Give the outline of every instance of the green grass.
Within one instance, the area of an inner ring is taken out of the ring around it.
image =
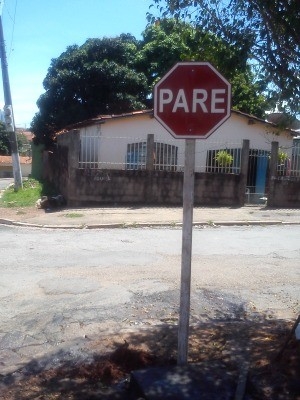
[[[6,189],[0,199],[0,205],[6,207],[29,207],[35,205],[36,201],[44,195],[49,195],[53,193],[53,188],[49,187],[45,182],[41,182],[30,178],[23,181],[23,189],[15,191],[13,186]]]
[[[72,212],[74,213],[69,213],[64,215],[65,217],[70,218],[79,218],[84,216],[84,214],[78,213]]]

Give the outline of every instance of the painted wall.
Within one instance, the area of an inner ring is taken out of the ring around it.
[[[0,177],[2,178],[6,178],[13,177],[13,170],[11,158],[10,156],[0,156]],[[31,162],[31,158],[25,157],[20,157],[20,165],[22,177],[27,177],[31,174],[32,166]],[[7,159],[4,162],[3,159]]]
[[[155,204],[182,204],[182,173],[161,171],[136,171],[132,170],[124,171],[124,166],[128,143],[147,141],[147,134],[154,134],[156,141],[176,145],[179,149],[178,156],[179,172],[184,163],[184,140],[175,139],[154,119],[148,114],[139,114],[134,116],[101,120],[96,124],[68,132],[58,136],[58,143],[57,154],[53,154],[52,173],[51,178],[61,188],[61,192],[66,198],[70,205],[79,205],[87,203],[118,204],[130,203]],[[250,149],[255,149],[271,151],[271,143],[277,141],[279,147],[290,153],[292,148],[293,138],[288,131],[277,134],[273,126],[240,114],[233,112],[231,118],[206,140],[197,140],[196,145],[196,165],[195,204],[238,206],[244,204],[247,176],[249,147],[244,153],[241,164],[246,163],[243,168],[243,172],[239,174],[229,174],[199,173],[203,167],[205,171],[207,150],[230,148],[242,148],[242,139],[247,139],[250,143]],[[84,148],[87,152],[95,150],[95,143],[99,144],[96,150],[97,156],[93,155],[93,159],[99,161],[96,168],[80,167],[80,149]],[[272,196],[280,196],[278,190],[285,189],[276,185],[276,192]],[[277,205],[286,204],[282,197],[278,197]],[[294,197],[290,204],[299,205],[299,199]],[[89,142],[84,142],[84,137],[92,138],[89,149]],[[274,169],[278,165],[274,162]],[[293,191],[288,190],[291,196]],[[299,186],[299,181],[294,184]]]
[[[0,178],[9,178],[13,177],[13,170],[11,164],[10,166],[6,166],[0,165]]]
[[[32,177],[38,180],[42,179],[43,175],[43,157],[44,145],[35,145],[33,142],[31,147],[32,151]]]
[[[102,169],[78,168],[80,136],[79,132],[73,131],[59,136],[57,149],[49,158],[50,167],[48,177],[59,189],[66,199],[69,206],[78,206],[86,204],[124,204],[128,203],[139,204],[182,205],[182,196],[183,172],[158,171]],[[195,204],[209,205],[220,205],[237,206],[244,204],[245,182],[243,178],[246,174],[213,174],[197,173],[195,177]]]
[[[120,169],[120,166],[124,164],[127,150],[127,144],[142,141],[146,141],[148,133],[154,134],[155,141],[175,145],[179,147],[178,156],[178,171],[184,164],[184,140],[180,139],[175,139],[153,118],[148,114],[142,114],[128,117],[109,119],[100,124],[88,127],[81,128],[81,138],[85,135],[90,136],[99,136],[98,160],[100,161],[99,168],[111,168]],[[242,148],[242,139],[249,139],[251,148],[270,151],[271,147],[271,142],[275,140],[279,142],[279,146],[290,153],[293,139],[289,132],[282,132],[279,136],[276,132],[276,129],[270,124],[263,123],[240,114],[232,112],[231,117],[207,139],[203,140],[197,140],[196,145],[196,171],[205,172],[206,158],[207,150],[216,150],[224,148]]]

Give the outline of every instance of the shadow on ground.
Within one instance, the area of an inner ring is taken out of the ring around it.
[[[40,370],[38,361],[33,361],[16,373],[1,377],[0,386],[2,400],[48,399],[70,399],[74,400],[97,399],[138,399],[139,394],[130,392],[128,382],[131,371],[156,366],[172,366],[176,364],[177,344],[177,327],[173,325],[164,325],[107,337],[101,337],[93,342],[94,360],[90,363],[64,363],[55,368]],[[212,376],[226,368],[226,372],[230,372],[235,386],[243,374],[247,376],[244,398],[248,400],[254,399],[265,400],[300,400],[300,347],[292,331],[293,324],[282,320],[269,320],[262,316],[253,320],[249,320],[213,321],[192,326],[190,330],[189,349],[189,363],[200,363],[202,374]],[[103,345],[103,340],[107,341],[107,354],[99,354],[96,349]],[[224,399],[218,387],[218,396],[210,400]]]

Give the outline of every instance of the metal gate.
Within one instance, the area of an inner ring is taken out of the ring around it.
[[[256,204],[265,203],[266,199],[267,188],[268,182],[268,171],[270,155],[270,151],[257,149],[250,149],[249,153],[248,168],[247,180],[246,197],[246,203],[251,204]]]

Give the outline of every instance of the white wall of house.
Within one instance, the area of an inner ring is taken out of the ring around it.
[[[0,165],[0,177],[13,177],[13,169],[12,165],[11,156],[1,156]],[[20,157],[20,164],[22,177],[28,177],[31,173],[32,166],[31,159],[24,157]]]
[[[96,151],[99,164],[97,168],[123,168],[126,160],[127,144],[136,142],[147,141],[147,134],[154,134],[155,141],[178,146],[178,164],[179,168],[184,165],[184,140],[174,138],[152,117],[148,114],[136,114],[136,115],[105,119],[100,123],[80,129],[82,146],[89,147],[93,147],[93,149],[85,148],[86,153]],[[232,112],[231,117],[207,139],[203,140],[197,140],[196,145],[196,170],[202,170],[206,163],[206,158],[207,150],[215,150],[227,148],[241,148],[243,139],[250,139],[250,148],[255,149],[271,151],[271,141],[278,141],[281,148],[289,154],[291,153],[293,137],[289,131],[284,131],[279,134],[271,124],[255,119],[243,114]],[[85,136],[95,138],[90,142],[84,142],[83,137]],[[95,149],[95,143],[98,143],[98,149]]]
[[[31,173],[32,165],[30,164],[21,164],[21,168],[22,176],[24,177],[28,177]]]
[[[250,147],[254,149],[270,150],[272,140],[273,141],[278,141],[281,148],[290,149],[293,138],[288,130],[279,134],[277,129],[270,124],[259,121],[233,112],[228,120],[216,131],[212,135],[217,141],[226,138],[226,140],[232,140],[233,142],[245,139],[250,139]]]
[[[179,154],[184,151],[184,140],[176,140],[153,118],[146,114],[131,117],[109,120],[101,125],[101,133],[100,156],[101,161],[108,162],[112,160],[122,163],[126,162],[127,144],[130,143],[136,143],[144,141],[147,141],[147,134],[154,134],[154,141],[163,143],[175,145],[179,147]],[[179,165],[180,163],[180,154],[179,156]]]

